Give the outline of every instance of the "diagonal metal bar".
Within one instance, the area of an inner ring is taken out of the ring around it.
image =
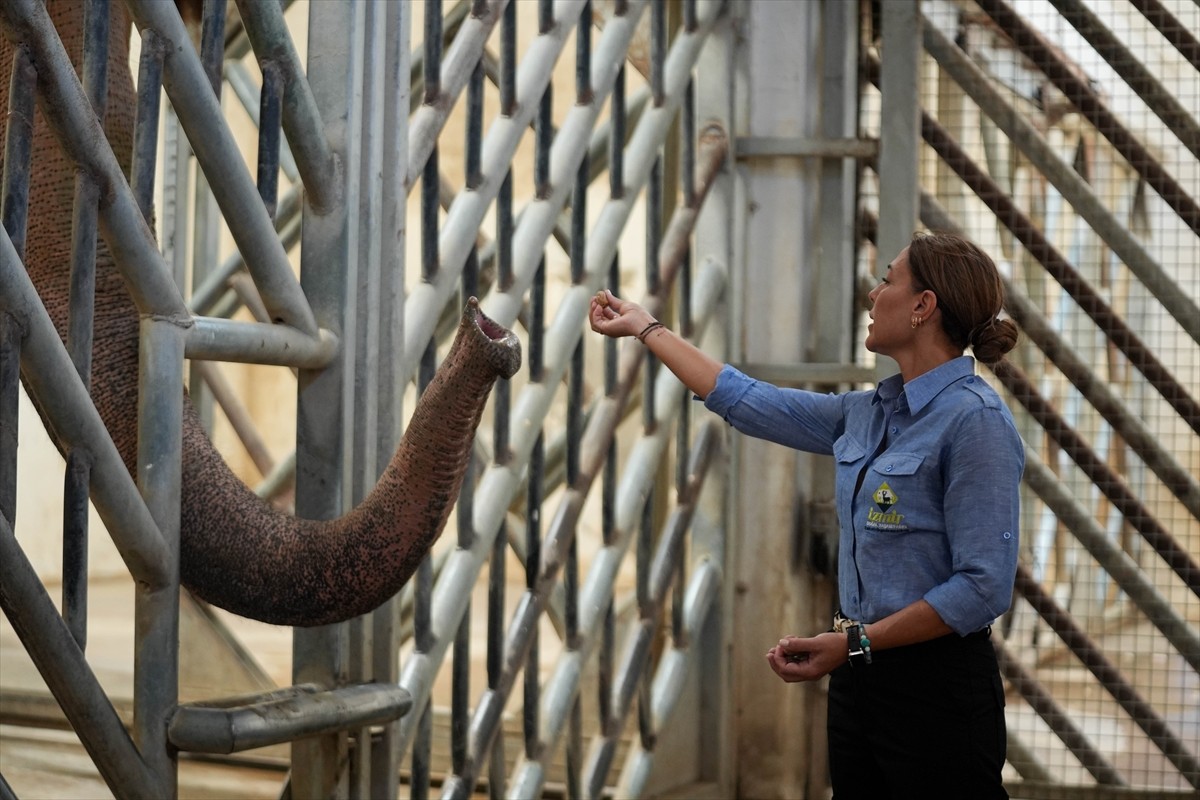
[[[1033,607],[1096,678],[1104,688],[1180,772],[1186,781],[1196,788],[1200,788],[1200,762],[1135,688],[1103,654],[1071,616],[1055,602],[1024,566],[1018,565],[1015,588]],[[1200,649],[1191,652],[1200,653]]]
[[[1147,619],[1180,654],[1193,669],[1200,673],[1200,635],[1158,590],[1134,560],[1111,540],[1093,517],[1066,488],[1033,448],[1025,444],[1026,465],[1024,480],[1125,593]]]
[[[0,514],[0,606],[110,789],[119,797],[159,798],[171,796],[148,768],[88,663],[18,543],[7,520]]]
[[[1147,182],[1176,213],[1194,233],[1200,235],[1200,206],[1119,120],[1095,92],[1061,58],[1055,48],[1030,26],[1003,0],[977,0],[980,7],[1016,45],[1019,50],[1035,64]]]
[[[1200,482],[1177,462],[1156,437],[1105,381],[1101,380],[1064,338],[1049,325],[1038,307],[1014,284],[1005,277],[1006,308],[1023,332],[1065,376],[1195,518],[1200,520]],[[962,228],[928,192],[921,192],[921,220],[931,228],[962,233]]]
[[[155,588],[169,585],[168,556],[160,532],[78,375],[6,232],[0,236],[0,313],[10,313],[23,328],[25,336],[21,356],[29,393],[41,407],[65,447],[86,449],[92,458],[91,484],[93,501],[134,579]]]
[[[1079,0],[1050,0],[1052,4],[1063,16],[1126,82],[1195,157],[1200,158],[1200,126],[1192,115],[1183,106],[1109,29],[1100,18]]]
[[[281,73],[283,85],[282,124],[303,183],[307,200],[318,213],[327,212],[341,202],[342,182],[336,157],[325,135],[325,128],[283,15],[283,8],[276,2],[238,0],[237,4],[245,31],[260,65],[270,64]]]
[[[140,31],[150,30],[165,44],[167,55],[164,62],[163,86],[186,133],[198,163],[205,174],[230,231],[275,322],[282,322],[310,336],[318,334],[315,319],[252,178],[240,160],[229,158],[238,148],[203,68],[174,5],[153,0],[125,0]]]
[[[80,81],[43,5],[39,0],[6,0],[0,7],[0,16],[7,36],[14,42],[28,46],[38,67],[39,100],[43,115],[61,141],[66,153],[85,172],[103,183],[106,200],[100,207],[101,230],[134,300],[142,313],[170,319],[181,325],[188,324],[190,318],[179,292],[162,262],[157,246],[103,132]]]
[[[1195,342],[1200,342],[1200,309],[1194,297],[1180,288],[1127,229],[1103,204],[1081,177],[1058,157],[1038,131],[992,87],[986,75],[951,42],[929,23],[924,28],[926,49],[988,116],[1071,204],[1074,209],[1113,250]]]

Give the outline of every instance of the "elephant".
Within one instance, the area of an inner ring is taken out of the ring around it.
[[[449,353],[421,397],[394,456],[375,487],[357,507],[335,520],[305,520],[271,507],[236,477],[212,444],[185,395],[180,534],[180,582],[202,600],[242,616],[278,625],[311,626],[343,621],[374,609],[402,588],[441,533],[460,488],[470,456],[472,440],[494,381],[514,376],[521,364],[521,344],[513,333],[485,316],[471,297]],[[102,236],[97,238],[92,399],[131,475],[136,470],[139,315]],[[25,265],[61,337],[67,330],[71,225],[76,166],[65,154],[42,113],[40,93],[34,123]],[[136,102],[129,57],[131,23],[122,1],[113,0],[110,9],[106,136],[127,178],[130,173]],[[75,0],[48,0],[46,6],[78,73],[81,69],[85,3]],[[0,36],[0,61],[6,71],[0,84],[0,106],[6,111],[3,133],[7,133],[10,82],[15,44]]]

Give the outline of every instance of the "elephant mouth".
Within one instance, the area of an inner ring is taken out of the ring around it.
[[[477,297],[469,297],[463,316],[463,325],[472,325],[487,341],[488,359],[499,375],[506,379],[511,378],[520,368],[522,358],[520,341],[515,333],[490,318],[481,311]]]

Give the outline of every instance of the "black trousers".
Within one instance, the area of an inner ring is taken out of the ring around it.
[[[986,630],[964,637],[952,635],[916,645],[876,652],[871,665],[859,666],[844,665],[832,673],[829,688],[828,731],[833,800],[985,800],[1008,797],[1000,779],[1006,751],[1003,690],[996,658]]]

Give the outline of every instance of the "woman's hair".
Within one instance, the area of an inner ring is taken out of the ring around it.
[[[910,243],[908,260],[914,291],[930,290],[936,295],[943,329],[953,343],[964,350],[969,345],[979,361],[989,365],[999,362],[1016,345],[1019,330],[1011,320],[998,318],[1004,304],[1004,289],[1000,274],[992,259],[977,245],[957,235],[939,232],[917,232]]]

